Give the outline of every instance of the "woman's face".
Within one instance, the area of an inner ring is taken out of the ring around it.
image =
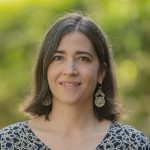
[[[67,34],[62,38],[62,39],[59,44],[56,52],[54,53],[52,61],[49,65],[47,75],[49,87],[52,93],[52,99],[53,103],[62,103],[70,105],[85,103],[85,101],[90,101],[92,102],[94,90],[95,90],[97,82],[101,83],[104,77],[104,73],[101,73],[100,68],[101,68],[95,51],[93,46],[91,42],[83,33],[79,32],[72,32]]]

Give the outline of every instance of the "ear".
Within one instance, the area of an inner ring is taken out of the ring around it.
[[[104,68],[103,71],[102,69],[100,73],[99,71],[98,82],[99,84],[103,84],[102,83],[105,77],[106,73],[105,69]]]

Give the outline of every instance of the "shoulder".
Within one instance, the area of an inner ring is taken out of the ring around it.
[[[13,124],[12,124],[1,129],[0,130],[0,134],[1,138],[3,135],[7,135],[16,134],[20,132],[23,132],[23,128],[24,130],[27,126],[27,122],[18,122]]]
[[[112,125],[110,132],[110,134],[111,134],[115,137],[118,142],[120,141],[123,145],[127,147],[131,147],[133,149],[143,148],[147,150],[149,148],[150,150],[150,142],[148,138],[144,135],[144,133],[138,130],[131,126],[122,124],[116,122],[115,121]]]
[[[24,134],[25,136],[25,131],[27,127],[27,122],[19,122],[14,124],[13,124],[5,127],[0,130],[0,135],[1,147],[4,148],[12,148],[13,150],[14,143],[19,142],[20,142],[21,138],[25,137]]]

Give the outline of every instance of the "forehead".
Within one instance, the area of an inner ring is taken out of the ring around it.
[[[57,51],[69,51],[67,52],[75,51],[73,52],[78,51],[84,51],[88,52],[87,51],[94,54],[96,53],[94,47],[92,43],[87,36],[80,32],[76,31],[73,32],[65,34],[61,40],[60,41],[57,48]]]

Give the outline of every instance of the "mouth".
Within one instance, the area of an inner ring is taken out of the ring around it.
[[[81,82],[73,81],[68,81],[70,82],[66,81],[62,81],[61,83],[60,81],[60,85],[66,88],[70,88],[79,87],[81,84]]]

